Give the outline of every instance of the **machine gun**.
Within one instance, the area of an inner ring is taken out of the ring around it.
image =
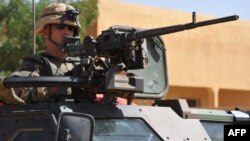
[[[115,64],[119,62],[123,62],[126,66],[127,69],[141,69],[145,67],[143,56],[143,49],[141,46],[143,42],[142,39],[154,37],[162,35],[174,33],[199,27],[211,25],[236,20],[239,18],[237,15],[225,17],[222,18],[205,21],[200,22],[196,22],[196,15],[194,11],[193,16],[193,21],[190,23],[177,25],[158,28],[146,30],[138,29],[130,27],[118,26],[111,26],[108,30],[102,31],[102,34],[95,39],[90,36],[86,36],[83,41],[83,43],[80,43],[80,39],[74,38],[67,40],[69,43],[65,50],[70,56],[75,56],[84,57],[93,56],[91,57],[97,56],[101,57],[110,58]]]
[[[111,93],[111,100],[118,96],[130,99],[136,96],[141,97],[135,94],[138,93],[142,93],[142,97],[161,98],[165,93],[168,86],[165,57],[165,49],[163,41],[158,36],[182,31],[204,26],[227,22],[236,20],[240,17],[236,15],[215,19],[200,22],[196,22],[196,16],[194,11],[192,22],[190,23],[145,30],[131,27],[117,26],[113,26],[101,33],[96,39],[90,36],[85,37],[81,44],[80,38],[71,37],[65,38],[66,45],[63,51],[68,54],[67,61],[77,64],[73,70],[70,76],[33,77],[13,77],[5,78],[4,83],[6,87],[39,87],[44,86],[49,87],[53,86],[60,87],[70,87],[77,88],[72,92],[76,95],[73,99],[78,99],[82,93],[94,94],[99,93],[110,95]],[[144,76],[148,75],[156,69],[154,68],[161,68],[157,78]],[[150,95],[152,93],[158,93],[155,95]],[[164,85],[160,83],[164,81]],[[145,96],[148,92],[149,96]],[[152,85],[158,85],[156,86],[150,86]]]

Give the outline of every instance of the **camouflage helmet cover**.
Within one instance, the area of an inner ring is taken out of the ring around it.
[[[62,23],[67,25],[71,25],[72,26],[77,27],[78,31],[80,30],[81,26],[79,22],[79,18],[78,13],[75,18],[76,19],[73,19],[67,18],[67,11],[76,12],[75,8],[70,5],[63,3],[57,2],[53,2],[55,3],[51,3],[46,6],[45,7],[42,12],[40,18],[37,23],[36,27],[35,32],[37,35],[43,32],[46,26],[50,24],[58,24]],[[68,14],[71,16],[73,15]]]

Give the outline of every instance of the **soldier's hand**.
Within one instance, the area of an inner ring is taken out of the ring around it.
[[[20,105],[25,104],[24,100],[20,98],[16,95],[14,90],[11,88],[6,88],[3,84],[3,78],[0,78],[0,100],[1,100],[7,104],[16,105]]]

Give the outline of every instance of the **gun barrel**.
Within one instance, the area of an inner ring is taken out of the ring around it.
[[[211,25],[216,24],[233,21],[239,19],[239,16],[235,15],[234,15],[232,16],[231,16],[215,19],[199,22],[195,23],[197,22],[194,21],[190,23],[177,25],[171,26],[163,27],[152,29],[140,31],[136,31],[128,35],[127,40],[131,41],[134,40],[146,38],[151,37],[158,36],[166,34],[169,34],[182,31],[185,30],[191,29],[199,27]]]
[[[197,27],[205,26],[209,25],[222,23],[226,22],[235,21],[233,20],[238,20],[239,18],[239,16],[237,15],[232,15],[234,16],[230,16],[216,19],[205,21],[200,22],[196,23]]]
[[[181,31],[183,30],[183,25],[181,24],[182,25],[177,25],[165,27],[156,28],[147,30],[139,31],[134,32],[129,34],[127,38],[127,40],[131,41],[134,40],[141,39],[145,38],[158,36],[161,35],[168,34]]]

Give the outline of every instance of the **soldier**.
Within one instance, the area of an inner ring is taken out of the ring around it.
[[[38,54],[23,58],[23,62],[16,71],[10,75],[14,77],[19,76],[54,76],[63,75],[68,72],[72,70],[73,65],[69,63],[65,63],[65,59],[66,55],[61,48],[65,45],[64,40],[64,36],[72,36],[70,37],[79,36],[81,26],[79,22],[79,11],[69,5],[64,3],[55,2],[47,5],[44,9],[37,24],[35,32],[37,34],[35,35],[42,34],[45,40],[46,46],[46,50],[44,53]],[[1,80],[0,87],[0,100],[1,100],[8,104],[21,104],[32,103],[49,102],[53,102],[58,88],[37,87],[39,88],[5,88]]]

